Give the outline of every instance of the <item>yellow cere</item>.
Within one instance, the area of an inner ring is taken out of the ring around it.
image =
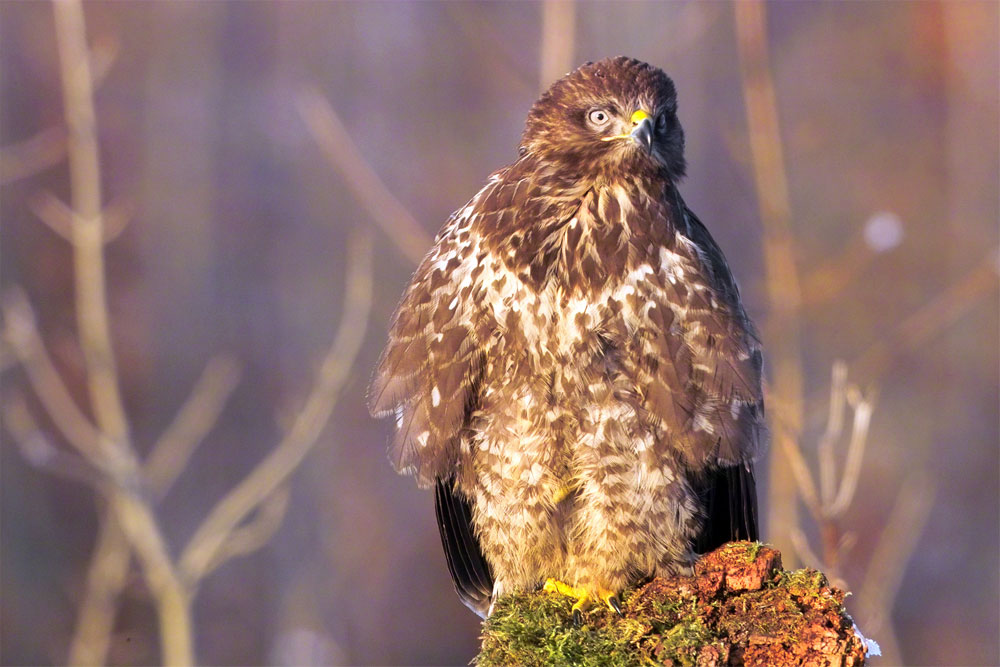
[[[637,125],[645,119],[650,119],[651,115],[644,110],[640,109],[633,112],[630,119],[633,127]],[[631,134],[627,133],[610,136],[601,138],[602,141],[624,140],[631,139]]]
[[[651,115],[647,112],[641,109],[634,111],[631,117],[631,122],[633,126],[639,124],[643,120],[651,118]]]

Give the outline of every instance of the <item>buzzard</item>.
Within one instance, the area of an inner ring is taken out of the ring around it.
[[[375,416],[394,415],[397,427],[390,451],[395,467],[425,487],[434,486],[437,518],[448,565],[461,600],[484,617],[499,594],[543,587],[575,598],[574,619],[596,601],[620,612],[619,591],[639,578],[688,572],[697,555],[734,539],[757,539],[756,495],[752,461],[764,434],[760,348],[724,256],[704,225],[685,205],[676,187],[686,168],[674,83],[661,69],[627,57],[586,64],[553,84],[531,108],[515,162],[491,175],[486,185],[445,223],[402,298],[370,390],[370,409]]]

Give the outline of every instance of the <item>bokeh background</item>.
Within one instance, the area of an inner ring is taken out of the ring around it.
[[[106,246],[109,311],[122,392],[136,452],[147,455],[213,356],[238,382],[217,420],[155,512],[171,554],[177,556],[214,504],[276,446],[302,406],[341,319],[352,234],[368,232],[374,243],[371,319],[343,324],[365,334],[331,417],[273,512],[285,517],[266,546],[207,575],[193,604],[197,658],[207,664],[465,664],[477,651],[477,621],[453,593],[434,523],[431,495],[393,473],[384,455],[391,425],[368,418],[363,397],[394,307],[418,255],[447,215],[474,194],[492,170],[512,160],[526,110],[554,76],[584,61],[625,53],[663,67],[676,81],[690,169],[681,191],[727,253],[749,310],[763,330],[765,351],[780,350],[802,377],[799,451],[814,472],[835,360],[846,361],[849,381],[875,403],[854,501],[834,524],[850,548],[824,564],[823,536],[804,503],[788,500],[788,466],[770,462],[788,453],[773,445],[760,467],[767,536],[784,549],[787,563],[828,566],[856,594],[849,603],[864,631],[882,641],[886,664],[998,664],[1000,516],[998,398],[998,3],[771,3],[763,7],[766,77],[773,89],[788,192],[787,223],[802,306],[790,312],[798,335],[790,337],[767,286],[766,215],[747,113],[748,85],[761,75],[739,44],[738,7],[724,3],[458,3],[96,2],[85,5],[107,221],[120,234]],[[105,506],[89,482],[94,475],[52,426],[8,342],[2,348],[3,391],[0,657],[4,664],[61,664],[67,661]],[[58,49],[49,3],[0,3],[1,286],[23,289],[34,308],[41,338],[71,393],[89,415],[85,366],[77,336],[70,245],[38,218],[60,221],[51,196],[70,201]],[[133,564],[113,619],[106,658],[117,665],[159,661],[156,617],[141,571]]]

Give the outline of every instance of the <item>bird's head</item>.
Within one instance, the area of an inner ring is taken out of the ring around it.
[[[677,98],[673,82],[662,70],[641,61],[622,56],[584,65],[555,82],[538,100],[530,111],[520,146],[521,153],[535,155],[572,176],[594,175],[598,178],[650,173],[676,181],[684,175],[685,168],[683,131],[677,119]]]

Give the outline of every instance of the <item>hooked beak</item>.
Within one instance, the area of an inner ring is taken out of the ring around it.
[[[631,117],[631,120],[633,128],[630,134],[631,139],[648,153],[652,153],[652,146],[654,126],[651,116],[645,111],[640,109],[634,112]]]

